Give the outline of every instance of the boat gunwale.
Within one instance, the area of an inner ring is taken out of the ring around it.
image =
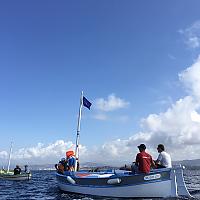
[[[92,179],[92,178],[96,179],[111,178],[130,177],[139,176],[144,175],[142,176],[147,176],[155,174],[164,172],[168,172],[170,173],[173,168],[162,168],[160,169],[155,169],[146,174],[144,173],[136,173],[134,174],[130,171],[123,171],[122,169],[122,173],[110,172],[82,172],[80,173],[83,174],[88,174],[86,175],[84,176],[78,176],[78,175],[80,172],[71,172],[65,171],[69,174],[63,174],[56,172],[56,174],[60,176],[65,177],[69,176],[73,178]],[[98,177],[92,176],[97,174],[100,175],[111,174],[111,176],[109,177]],[[90,174],[91,176],[86,176]]]

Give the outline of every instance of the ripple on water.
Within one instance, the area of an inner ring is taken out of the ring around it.
[[[71,193],[64,193],[59,190],[56,183],[55,172],[53,171],[32,171],[32,179],[28,181],[8,181],[0,180],[0,200],[38,200],[42,199],[49,200],[120,200],[120,198],[110,198],[98,197],[94,197],[83,195],[79,195]],[[191,193],[196,199],[200,199],[200,170],[185,170],[184,175],[187,187]],[[157,197],[152,200],[159,200]],[[177,199],[183,199],[182,197]]]

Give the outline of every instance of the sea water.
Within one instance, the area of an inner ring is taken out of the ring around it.
[[[1,180],[0,178],[0,200],[39,200],[41,199],[48,200],[95,200],[99,199],[106,200],[118,200],[121,198],[112,198],[98,197],[94,197],[83,195],[79,195],[70,193],[65,193],[59,190],[57,186],[55,175],[55,171],[32,171],[32,179],[28,181],[9,181]],[[191,195],[195,197],[195,199],[200,199],[200,170],[186,170],[188,169],[184,170],[184,176],[187,187],[190,191]],[[153,200],[158,200],[158,197]]]

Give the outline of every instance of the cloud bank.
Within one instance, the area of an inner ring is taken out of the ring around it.
[[[80,152],[81,163],[88,161],[116,165],[130,162],[134,160],[137,152],[137,145],[141,143],[145,143],[149,151],[155,159],[157,155],[156,148],[157,144],[161,143],[165,144],[167,150],[171,155],[173,160],[190,159],[195,159],[200,158],[199,154],[200,150],[200,112],[199,114],[200,106],[200,57],[199,57],[193,64],[178,75],[179,79],[187,93],[187,95],[179,99],[170,106],[165,112],[159,113],[153,113],[142,119],[141,120],[141,132],[135,133],[129,138],[125,139],[120,139],[108,142],[99,147],[95,147],[92,149],[81,145]],[[73,144],[71,141],[66,142],[60,140],[48,145],[45,145],[40,143],[33,147],[20,149],[14,153],[13,158],[16,161],[26,160],[30,163],[55,163],[57,160],[65,155],[65,151],[70,148]],[[96,103],[98,108],[104,111],[112,111],[118,108],[128,107],[129,103],[113,95],[109,95],[108,100],[98,99]],[[8,153],[4,151],[0,151],[0,158],[4,160],[8,158]],[[104,115],[100,116],[100,118],[105,119]]]

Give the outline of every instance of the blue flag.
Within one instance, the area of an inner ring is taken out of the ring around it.
[[[83,105],[89,109],[90,111],[90,106],[93,104],[90,102],[83,96]]]

